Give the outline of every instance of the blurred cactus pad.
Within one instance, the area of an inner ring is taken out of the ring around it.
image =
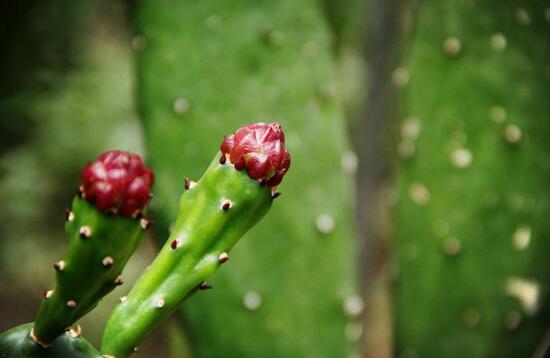
[[[334,85],[328,33],[316,2],[311,0],[263,1],[207,1],[197,2],[167,1],[139,1],[133,9],[134,47],[137,52],[138,104],[143,124],[149,163],[157,176],[156,195],[151,205],[158,215],[156,228],[167,229],[176,215],[179,195],[184,191],[184,176],[196,181],[218,149],[224,136],[244,124],[260,121],[281,123],[286,133],[287,148],[292,154],[293,166],[280,188],[283,196],[275,201],[269,215],[232,250],[231,259],[210,282],[215,289],[201,292],[184,304],[181,311],[188,329],[193,350],[200,357],[321,357],[345,357],[351,345],[345,334],[348,319],[343,308],[343,302],[354,293],[354,262],[350,196],[352,191],[352,177],[341,168],[341,157],[347,147],[342,111],[331,91]]]
[[[395,287],[395,334],[396,354],[408,357],[457,357],[457,352],[474,357],[510,357],[529,356],[548,345],[548,337],[544,338],[550,318],[549,290],[550,182],[550,103],[547,98],[550,90],[550,11],[540,2],[525,3],[523,7],[511,2],[428,1],[409,11],[416,20],[405,37],[405,44],[399,70],[394,72],[393,80],[401,89],[401,137],[398,150],[401,157],[397,181],[399,196],[394,223],[398,276]]]

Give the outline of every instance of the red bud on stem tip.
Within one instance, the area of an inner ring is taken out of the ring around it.
[[[142,211],[149,201],[151,196],[151,188],[154,182],[154,175],[150,168],[146,167],[139,155],[122,151],[109,151],[100,155],[96,161],[85,166],[81,172],[82,190],[83,197],[89,202],[93,204],[101,211],[107,213],[118,213],[126,217],[134,217]]]
[[[291,160],[289,152],[285,148],[285,138],[280,124],[276,123],[267,124],[265,123],[256,123],[244,126],[238,129],[235,133],[225,136],[224,140],[220,148],[223,156],[239,170],[245,169],[249,177],[256,180],[265,185],[273,187],[279,184],[290,167]]]

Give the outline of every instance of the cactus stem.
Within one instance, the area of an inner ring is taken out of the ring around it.
[[[91,235],[91,230],[89,226],[82,226],[79,231],[80,236],[82,239],[86,239],[90,237]]]
[[[170,247],[174,250],[175,250],[179,247],[180,241],[177,239],[176,239],[171,242]]]
[[[157,300],[156,305],[157,308],[163,308],[165,304],[165,300],[161,298]]]
[[[205,281],[203,281],[199,286],[199,290],[208,290],[214,288],[210,285]]]
[[[148,229],[152,226],[153,222],[145,218],[141,218],[140,221],[140,225],[144,231]]]
[[[184,186],[185,190],[189,190],[193,188],[196,184],[196,182],[189,179],[190,178],[185,177],[184,180]]]
[[[219,263],[222,264],[228,261],[229,260],[229,256],[227,252],[224,252],[220,254],[218,258]]]
[[[74,220],[75,216],[74,217],[74,212],[69,209],[66,209],[65,212],[66,221],[72,222]]]
[[[127,301],[127,296],[121,296],[119,299],[120,303],[123,303]]]
[[[121,276],[118,276],[115,280],[114,282],[116,286],[119,286],[123,284],[124,282]]]
[[[46,344],[43,342],[35,335],[34,329],[35,328],[31,329],[31,330],[29,335],[33,342],[42,347],[43,348],[48,348],[49,346],[50,345]]]
[[[53,265],[53,266],[56,271],[63,271],[66,265],[65,261],[61,260],[57,262]]]
[[[222,211],[227,211],[231,208],[233,204],[231,200],[227,199],[223,201],[221,207]]]
[[[102,265],[106,268],[110,268],[114,263],[114,259],[110,256],[106,256],[102,261]]]
[[[225,154],[222,154],[219,161],[220,164],[223,165],[225,164],[227,159]]]
[[[48,298],[52,296],[54,292],[54,290],[45,290],[42,292],[42,296],[45,298]]]
[[[77,303],[77,302],[73,300],[69,300],[66,302],[66,306],[71,309],[76,307]]]

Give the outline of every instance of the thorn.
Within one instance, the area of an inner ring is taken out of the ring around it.
[[[53,265],[53,266],[56,271],[63,271],[66,265],[65,261],[61,260],[57,262]]]
[[[138,348],[136,345],[133,349],[133,352],[136,353],[140,350]]]
[[[271,195],[272,199],[276,199],[277,198],[281,195],[282,195],[282,193],[277,191],[271,193],[273,194]]]
[[[221,208],[223,211],[227,211],[231,208],[233,204],[231,200],[227,199],[223,201]]]
[[[205,281],[203,281],[199,286],[199,290],[206,290],[214,288]]]
[[[84,186],[82,185],[77,189],[76,194],[79,198],[85,198],[84,191]]]
[[[85,239],[89,238],[91,235],[91,230],[89,226],[82,226],[79,231],[80,238]]]
[[[52,296],[54,292],[54,290],[44,290],[43,292],[42,290],[42,295],[44,298],[48,298]]]
[[[141,218],[140,221],[140,226],[141,226],[143,230],[147,230],[152,226],[153,222],[145,218]]]
[[[224,252],[220,254],[218,258],[219,263],[222,264],[228,261],[229,260],[229,256],[227,252]]]
[[[180,243],[181,242],[177,239],[176,239],[171,242],[170,247],[174,250],[175,250],[179,247]]]
[[[222,166],[223,165],[225,164],[227,159],[225,154],[222,153],[222,157],[221,155],[219,162]]]
[[[132,218],[137,219],[141,217],[142,215],[141,211],[140,209],[136,209],[132,214]]]
[[[127,296],[121,296],[119,299],[120,303],[123,303],[127,301]]]
[[[102,265],[106,268],[110,268],[114,263],[114,259],[110,256],[106,256],[102,261]]]
[[[196,184],[196,182],[191,180],[187,177],[185,177],[184,180],[184,186],[185,190],[189,190],[193,188]]]
[[[67,209],[69,208],[65,209],[65,215],[66,221],[72,222],[74,220],[75,216],[73,212],[69,209]]]
[[[78,338],[82,333],[82,329],[80,325],[78,325],[74,328],[69,328],[68,332],[71,337],[74,338]]]
[[[161,308],[164,307],[165,303],[165,300],[161,298],[157,300],[155,305],[156,305],[157,308]]]
[[[69,300],[66,302],[66,306],[70,308],[75,308],[77,304],[77,302],[73,300]]]
[[[115,280],[114,282],[116,286],[119,286],[123,284],[124,282],[121,276],[119,275]]]

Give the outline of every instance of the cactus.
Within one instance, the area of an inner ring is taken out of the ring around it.
[[[434,0],[422,2],[416,12],[415,28],[399,70],[409,81],[398,81],[404,87],[401,105],[403,118],[399,153],[402,157],[397,182],[400,198],[395,209],[396,261],[398,276],[395,288],[395,346],[397,355],[411,357],[453,357],[465,355],[473,357],[495,357],[544,356],[548,346],[549,294],[548,238],[550,234],[548,183],[550,179],[550,146],[548,141],[550,108],[548,104],[550,43],[549,11],[542,2],[525,2],[516,6],[508,2],[443,2]]]
[[[152,172],[144,166],[140,157],[134,154],[116,151],[111,151],[101,155],[97,161],[85,167],[82,172],[82,185],[72,203],[72,209],[67,211],[67,218],[65,229],[69,242],[66,257],[54,264],[57,282],[56,289],[44,291],[44,297],[31,336],[39,344],[46,347],[76,321],[95,307],[100,299],[123,282],[120,274],[126,263],[141,241],[142,233],[151,223],[141,215],[149,199],[153,177]]]
[[[181,196],[178,216],[174,229],[156,259],[113,313],[105,329],[101,350],[105,354],[120,357],[127,356],[148,333],[170,315],[187,296],[196,289],[206,289],[210,287],[206,282],[229,257],[228,253],[238,240],[266,214],[277,195],[275,188],[286,173],[290,164],[290,157],[284,146],[284,135],[279,124],[268,125],[261,123],[242,127],[236,133],[226,137],[221,147],[222,153],[217,155],[198,183],[187,181],[185,193]]]
[[[0,334],[0,358],[101,358],[100,354],[85,339],[81,337],[78,329],[71,329],[55,340],[50,347],[44,348],[38,345],[31,339],[30,335],[33,325],[31,322],[17,327]]]
[[[211,280],[214,290],[193,297],[181,309],[194,353],[202,357],[260,357],[268,353],[273,357],[342,357],[347,355],[361,328],[343,307],[345,302],[354,302],[355,259],[350,196],[355,157],[347,148],[342,109],[335,95],[333,61],[330,51],[330,38],[316,0],[231,1],[207,0],[199,2],[165,1],[144,1],[136,2],[133,15],[138,66],[138,104],[141,116],[149,162],[155,171],[158,183],[153,206],[157,230],[168,227],[177,213],[178,206],[175,194],[183,191],[182,177],[198,178],[210,158],[213,141],[250,118],[281,122],[285,129],[287,144],[293,155],[294,166],[281,188],[283,199],[275,204],[267,217],[248,234],[232,252],[230,263]]]

